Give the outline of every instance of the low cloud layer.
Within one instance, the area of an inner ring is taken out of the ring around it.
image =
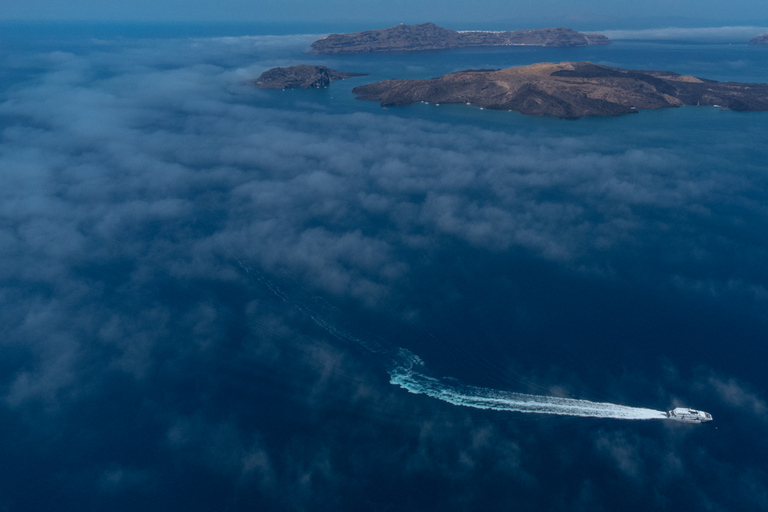
[[[763,153],[741,134],[700,129],[695,138],[672,127],[638,125],[638,133],[596,127],[594,132],[492,128],[367,111],[298,108],[283,96],[250,88],[244,82],[272,66],[293,63],[311,36],[94,43],[86,49],[5,55],[3,63],[20,78],[4,90],[0,107],[0,296],[4,354],[0,384],[3,450],[14,462],[26,458],[44,467],[40,498],[26,498],[14,491],[33,471],[3,472],[8,508],[40,509],[64,497],[116,509],[171,502],[194,509],[247,505],[292,510],[363,506],[423,511],[439,488],[452,487],[437,503],[445,507],[503,505],[560,510],[611,508],[622,501],[594,479],[607,471],[636,497],[678,478],[696,501],[729,509],[729,500],[708,488],[706,470],[712,464],[742,490],[766,482],[765,470],[705,449],[689,456],[686,450],[713,432],[635,432],[629,427],[557,420],[524,418],[515,423],[406,394],[386,381],[385,362],[370,347],[433,346],[441,342],[424,327],[439,318],[473,335],[465,346],[445,346],[443,368],[463,362],[499,369],[472,350],[489,344],[482,322],[517,307],[514,328],[531,335],[530,347],[552,343],[546,324],[582,312],[567,301],[561,315],[538,303],[501,304],[473,289],[473,281],[492,280],[485,288],[503,295],[525,281],[523,265],[539,265],[550,279],[579,283],[581,291],[638,288],[637,301],[665,296],[716,311],[731,322],[731,305],[756,329],[765,328],[753,316],[766,305],[765,176],[753,160],[733,158],[738,148]],[[639,375],[637,367],[596,378],[614,385],[616,400],[646,395],[666,404],[682,396],[741,411],[749,424],[765,421],[765,398],[730,375],[734,365],[689,382],[653,361],[660,384]],[[573,392],[591,389],[561,360],[525,373],[530,382],[543,371]],[[745,493],[737,503],[765,507],[764,496]],[[582,443],[555,444],[572,428]],[[575,350],[600,348],[574,335]],[[579,449],[599,456],[583,469]],[[480,471],[488,477],[481,485],[470,484]],[[521,385],[502,375],[500,385]],[[545,289],[547,283],[536,283],[523,290]],[[717,363],[704,349],[703,362]],[[451,311],[468,315],[459,323]]]
[[[628,30],[607,30],[600,32],[613,40],[648,40],[671,41],[688,41],[720,43],[725,42],[737,42],[744,43],[757,36],[768,33],[768,27],[752,26],[722,26],[720,27],[674,27]]]

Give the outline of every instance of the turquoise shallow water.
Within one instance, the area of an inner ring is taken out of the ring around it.
[[[12,510],[78,509],[461,510],[639,510],[691,507],[731,510],[766,509],[765,375],[768,232],[768,114],[689,107],[573,121],[445,104],[383,109],[350,94],[355,85],[390,77],[425,78],[467,68],[498,68],[541,61],[584,60],[635,69],[661,69],[721,80],[768,82],[768,51],[747,45],[631,42],[575,50],[523,48],[373,56],[310,56],[307,45],[328,26],[3,25],[0,46],[0,316],[3,356],[0,360],[0,506]],[[688,426],[661,421],[632,421],[478,410],[440,399],[440,388],[512,396],[517,393],[580,399],[658,410],[687,405],[713,413],[713,424]],[[370,73],[320,90],[258,91],[246,83],[266,69],[298,63],[321,63],[342,71]],[[430,396],[412,394],[388,381],[400,348],[419,358]]]

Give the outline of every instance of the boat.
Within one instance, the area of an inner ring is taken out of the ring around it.
[[[679,407],[668,411],[667,418],[673,420],[688,423],[701,423],[714,420],[713,419],[710,413],[704,412],[689,408]]]

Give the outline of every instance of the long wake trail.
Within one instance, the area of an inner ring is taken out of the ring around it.
[[[668,419],[665,412],[645,408],[631,407],[616,404],[558,397],[508,392],[486,388],[463,385],[442,379],[437,379],[420,373],[416,368],[424,365],[420,359],[406,350],[401,349],[398,360],[389,372],[391,383],[398,385],[412,393],[426,395],[456,405],[490,410],[586,417],[632,420]]]
[[[391,383],[399,386],[414,394],[423,394],[451,404],[481,409],[584,417],[639,420],[668,419],[667,412],[644,408],[633,407],[609,403],[559,397],[527,394],[463,385],[452,379],[438,379],[424,374],[419,369],[424,367],[423,361],[406,349],[400,349],[394,354],[374,341],[355,336],[335,324],[328,311],[333,308],[323,301],[304,301],[291,297],[259,273],[251,269],[238,260],[241,267],[269,289],[276,297],[297,309],[329,334],[338,340],[359,344],[373,353],[394,355],[389,372]]]

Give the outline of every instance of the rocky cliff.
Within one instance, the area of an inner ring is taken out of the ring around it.
[[[356,76],[364,76],[364,74],[338,72],[324,66],[314,65],[298,65],[285,68],[279,67],[270,69],[261,74],[257,79],[252,82],[256,87],[264,89],[307,88],[314,88],[327,86],[335,80],[344,79]]]

